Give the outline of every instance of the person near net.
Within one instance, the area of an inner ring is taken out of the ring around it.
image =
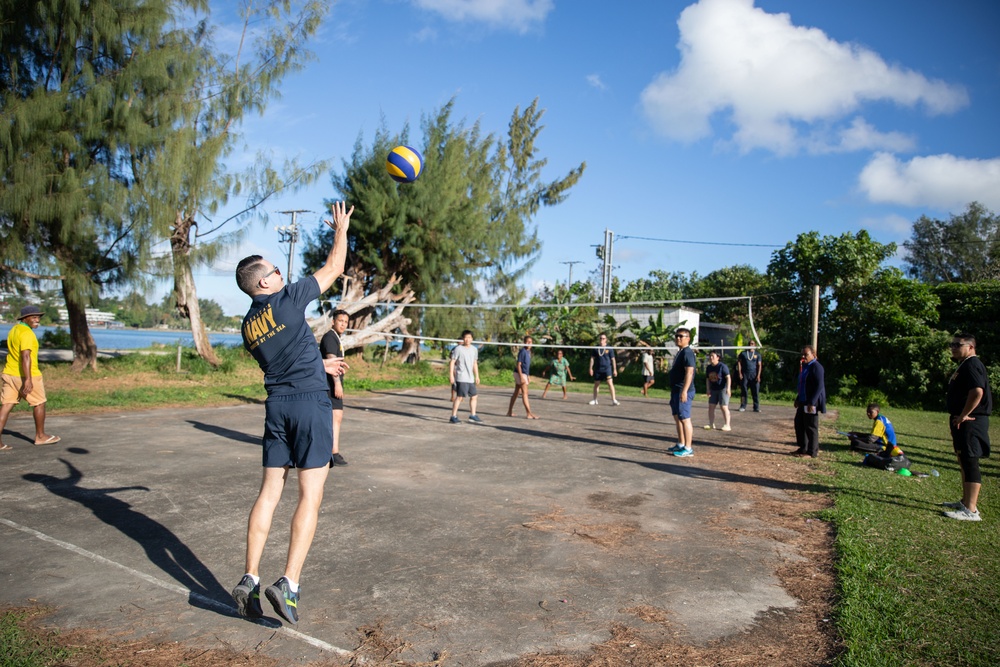
[[[333,421],[332,460],[334,466],[345,466],[349,464],[340,452],[340,435],[344,412],[344,374],[336,375],[327,375],[333,410]],[[345,353],[341,336],[345,333],[349,323],[350,315],[346,311],[338,309],[332,315],[332,327],[322,338],[320,342],[320,350],[324,359],[345,359]]]
[[[354,206],[348,210],[342,201],[332,204],[334,241],[324,264],[312,275],[286,285],[277,266],[257,254],[240,260],[236,270],[237,285],[253,299],[242,326],[243,343],[263,371],[266,393],[264,434],[262,440],[263,473],[260,488],[248,518],[245,574],[231,593],[241,616],[255,618],[262,616],[259,568],[276,507],[280,501],[290,468],[296,468],[298,481],[298,501],[291,520],[290,536],[283,575],[263,592],[277,613],[284,620],[293,624],[299,620],[300,581],[304,563],[315,534],[325,484],[332,461],[332,408],[326,373],[340,374],[347,367],[342,359],[323,360],[304,312],[343,273],[347,248],[347,231]]]
[[[668,374],[671,390],[670,406],[678,434],[678,443],[667,452],[679,457],[693,457],[693,428],[691,418],[691,412],[695,391],[694,375],[697,361],[691,345],[691,329],[681,327],[675,331],[675,339],[678,349]]]
[[[473,339],[473,334],[471,330],[464,330],[461,335],[461,343],[452,350],[449,366],[449,379],[454,393],[450,423],[459,424],[458,409],[464,398],[468,396],[470,403],[470,412],[469,421],[475,423],[482,423],[482,419],[477,414],[478,386],[480,382],[478,359],[478,349],[472,345]]]
[[[564,355],[563,350],[557,349],[553,360],[551,361],[544,374],[548,376],[541,398],[545,398],[550,387],[551,386],[561,387],[563,395],[563,400],[567,400],[567,378],[571,381],[575,381],[570,368],[570,364]]]
[[[739,411],[744,412],[747,406],[748,394],[748,388],[752,398],[753,412],[760,412],[759,392],[762,370],[762,358],[756,347],[756,341],[750,340],[748,348],[739,354],[737,360],[737,372],[740,385],[740,402]]]
[[[815,349],[810,345],[802,347],[801,368],[799,375],[797,396],[794,405],[796,409],[794,424],[797,448],[792,454],[795,456],[817,458],[819,454],[819,413],[826,413],[825,370],[816,357]]]
[[[613,379],[617,376],[617,363],[614,349],[608,346],[608,336],[602,332],[599,336],[599,346],[591,351],[589,374],[594,378],[593,391],[593,398],[588,404],[593,405],[598,405],[598,398],[599,388],[602,382],[607,382],[613,406],[621,405],[616,397],[616,393]]]
[[[525,408],[527,419],[540,419],[531,410],[528,394],[528,389],[530,381],[530,369],[533,340],[531,336],[525,336],[523,345],[518,353],[514,373],[514,379],[515,387],[510,400],[508,411],[506,416],[513,417],[513,411],[515,403],[519,395]]]

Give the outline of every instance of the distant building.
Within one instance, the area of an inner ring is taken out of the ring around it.
[[[92,308],[85,308],[85,314],[88,325],[104,325],[111,326],[112,323],[116,323],[116,314]],[[58,311],[59,317],[61,322],[69,322],[68,310],[61,307]]]
[[[652,317],[654,322],[660,311],[663,310],[663,322],[665,326],[683,326],[693,330],[692,345],[697,346],[701,337],[700,315],[703,311],[683,306],[653,307],[649,306],[633,307],[621,306],[614,304],[605,304],[597,308],[598,312],[602,318],[607,315],[612,315],[618,327],[630,319],[634,319],[642,326],[646,326]]]

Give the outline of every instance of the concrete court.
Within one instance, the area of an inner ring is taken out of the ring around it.
[[[581,651],[608,638],[612,622],[638,623],[627,610],[644,605],[663,610],[683,641],[701,643],[743,632],[761,612],[796,606],[774,573],[781,561],[800,558],[771,533],[720,532],[722,526],[758,521],[735,481],[758,483],[761,478],[741,477],[735,464],[718,471],[706,466],[710,453],[723,451],[732,465],[744,449],[786,453],[786,442],[769,442],[760,435],[777,427],[790,432],[791,408],[767,408],[763,414],[733,412],[734,433],[702,431],[708,405],[695,403],[695,458],[681,459],[662,453],[676,439],[665,400],[627,398],[613,408],[603,387],[600,406],[588,406],[589,393],[531,401],[541,420],[505,417],[509,389],[483,388],[478,406],[485,425],[468,424],[468,402],[462,404],[460,425],[450,425],[448,388],[348,394],[341,448],[351,465],[332,470],[316,538],[306,564],[298,627],[283,628],[265,601],[266,620],[255,624],[235,616],[228,592],[242,574],[246,517],[259,485],[263,405],[48,417],[47,430],[64,438],[56,447],[33,447],[30,412],[15,411],[3,439],[17,449],[0,455],[0,604],[38,603],[57,607],[51,626],[99,628],[113,636],[185,641],[198,646],[259,652],[297,664],[332,658],[358,646],[359,627],[376,625],[411,646],[395,659],[428,661],[446,652],[448,665],[486,665],[535,651]],[[292,472],[265,554],[262,576],[266,584],[280,576],[296,487]],[[784,495],[783,487],[762,482],[770,495]]]

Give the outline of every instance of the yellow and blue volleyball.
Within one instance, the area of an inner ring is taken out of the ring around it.
[[[408,146],[398,146],[388,153],[386,168],[391,178],[400,183],[411,183],[418,178],[422,170],[422,156],[418,151]]]

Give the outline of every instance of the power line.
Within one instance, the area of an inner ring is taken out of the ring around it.
[[[754,247],[775,248],[782,248],[786,246],[782,245],[746,243],[723,242],[701,241],[670,239],[636,236],[622,235],[618,235],[618,239],[631,239],[660,242],[703,245],[720,246]]]

